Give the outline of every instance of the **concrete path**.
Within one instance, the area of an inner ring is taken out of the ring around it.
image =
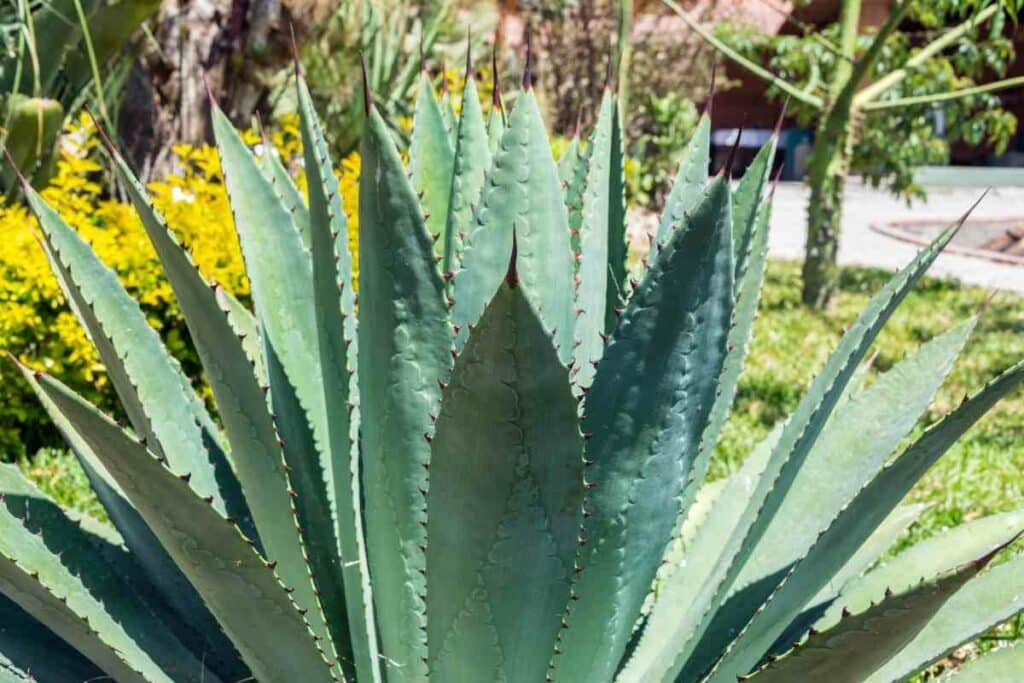
[[[886,236],[870,229],[870,224],[911,219],[935,219],[953,222],[981,196],[982,188],[929,187],[928,200],[908,206],[885,191],[871,189],[859,181],[850,180],[847,187],[839,255],[839,263],[872,266],[895,270],[903,266],[912,259],[919,246]],[[802,260],[806,221],[807,187],[801,183],[782,183],[776,192],[770,237],[770,255],[775,258]],[[1002,264],[978,258],[942,253],[930,270],[930,275],[953,278],[965,283],[1024,293],[1024,266]],[[976,217],[997,218],[1024,217],[1024,187],[992,188],[972,215]]]

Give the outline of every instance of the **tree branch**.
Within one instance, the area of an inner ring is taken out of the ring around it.
[[[824,101],[820,98],[804,91],[795,85],[779,77],[750,60],[714,36],[692,18],[673,0],[660,0],[664,5],[682,19],[684,23],[702,39],[716,50],[742,67],[752,74],[781,90],[796,100],[815,108],[824,109]]]
[[[862,107],[864,111],[875,111],[901,107],[942,102],[983,93],[1001,90],[1018,86],[1024,86],[1024,75],[994,82],[947,92],[870,102]]]
[[[907,60],[904,66],[889,73],[885,76],[862,90],[852,99],[855,107],[863,108],[870,102],[875,100],[890,88],[903,80],[916,68],[948,47],[956,43],[972,30],[986,21],[999,11],[1000,7],[998,2],[987,7],[959,25],[944,34],[924,47]]]
[[[900,4],[893,8],[886,20],[878,30],[867,50],[856,62],[852,72],[844,88],[837,99],[846,102],[853,102],[856,90],[877,62],[881,55],[886,43],[893,33],[897,30],[910,8],[910,0],[904,0]]]

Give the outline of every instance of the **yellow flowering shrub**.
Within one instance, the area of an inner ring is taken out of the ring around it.
[[[38,241],[38,228],[32,214],[20,203],[6,201],[0,210],[0,350],[51,373],[109,411],[117,411],[116,398],[92,344],[67,306]],[[89,119],[83,117],[62,136],[57,173],[41,194],[117,273],[128,292],[138,300],[151,325],[156,328],[188,374],[195,377],[201,369],[187,339],[187,328],[144,230],[131,205],[108,197],[102,179],[103,165],[98,160],[98,141]],[[214,147],[180,145],[173,148],[180,171],[148,186],[155,205],[192,255],[203,274],[245,300],[249,292],[217,153]],[[0,364],[0,376],[5,386],[0,404],[0,458],[7,460],[31,453],[57,437],[34,397],[11,363]],[[305,189],[297,117],[284,117],[269,138],[301,188]],[[355,153],[343,160],[337,172],[349,225],[350,247],[354,250],[357,231],[359,158]],[[246,131],[245,140],[260,154],[263,142],[255,131]]]

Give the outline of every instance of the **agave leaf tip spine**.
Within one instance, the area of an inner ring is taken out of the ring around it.
[[[773,130],[773,138],[777,141],[779,138],[787,111],[789,103],[789,99],[787,97],[784,101],[779,113],[776,123]]]
[[[713,62],[710,78],[708,96],[704,110],[704,115],[710,119],[712,117],[714,100],[716,93],[716,85],[718,65],[717,57]]]
[[[370,87],[366,63],[364,54],[360,52],[360,66],[362,79],[364,106],[364,111],[366,115],[369,115],[374,103]]]
[[[522,87],[524,91],[528,91],[532,90],[532,73],[534,54],[533,56],[532,32],[528,26],[526,33],[526,55],[522,81]]]
[[[290,45],[292,53],[294,73],[297,79],[302,77],[302,67],[300,59],[300,54],[297,42],[294,24],[292,21],[289,21]]]
[[[502,105],[500,82],[497,53],[498,47],[498,35],[496,31],[493,39],[491,64],[492,68],[492,105],[500,110]]]
[[[736,138],[731,148],[726,161],[722,169],[722,175],[727,179],[731,177],[733,168],[742,139],[742,136],[744,132],[744,126],[741,125],[737,133]]]

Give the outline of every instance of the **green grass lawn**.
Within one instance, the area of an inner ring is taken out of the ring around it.
[[[844,268],[840,296],[828,314],[813,314],[800,305],[799,265],[774,261],[769,267],[754,337],[737,397],[734,414],[723,435],[713,477],[733,469],[776,422],[786,417],[796,406],[806,386],[870,297],[890,277],[884,270]],[[913,492],[913,500],[931,504],[911,533],[911,541],[980,515],[1018,508],[1024,505],[1024,396],[1020,390],[1000,403],[945,455]],[[919,431],[956,406],[966,393],[973,393],[992,377],[1024,357],[1024,298],[999,292],[983,312],[975,332],[928,413],[921,420]],[[871,374],[881,373],[930,338],[978,312],[990,293],[980,288],[967,288],[942,280],[928,279],[919,284],[896,312],[878,340]]]
[[[883,271],[860,268],[844,268],[840,296],[828,314],[811,313],[800,305],[799,265],[787,262],[772,262],[769,266],[760,311],[746,369],[740,384],[733,417],[723,435],[711,475],[717,478],[735,469],[754,445],[795,408],[808,383],[869,298],[891,275]],[[903,541],[909,543],[971,518],[1024,506],[1024,392],[1019,391],[1002,402],[960,441],[932,470],[911,495],[914,501],[931,504]],[[918,427],[918,432],[954,407],[963,397],[1024,356],[1024,298],[1000,293],[987,306],[972,338],[933,405]],[[990,292],[976,288],[966,288],[941,280],[924,280],[897,311],[877,343],[871,375],[883,372],[926,340],[979,311]],[[61,503],[101,517],[103,512],[89,490],[84,475],[71,456],[62,451],[48,450],[21,464],[28,474]],[[1002,634],[1016,627],[1004,626]]]

